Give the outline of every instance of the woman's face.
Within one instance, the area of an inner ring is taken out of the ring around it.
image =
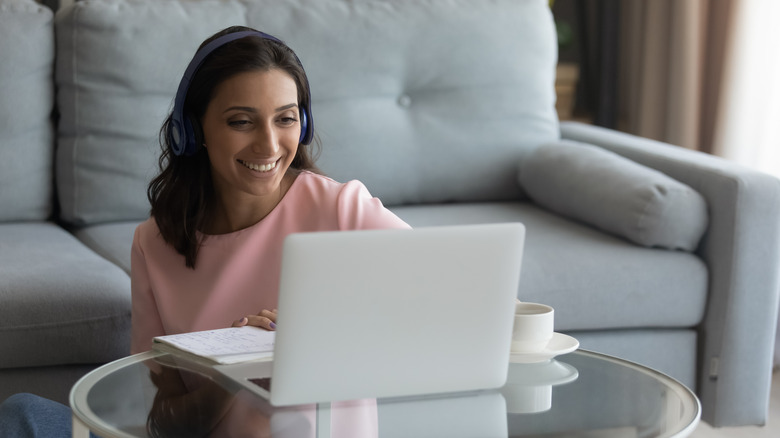
[[[296,83],[290,75],[278,68],[265,71],[255,71],[238,74],[224,81],[215,88],[213,97],[208,105],[202,121],[204,141],[210,161],[216,194],[223,199],[230,199],[247,194],[257,197],[277,199],[282,181],[296,154],[301,131]]]

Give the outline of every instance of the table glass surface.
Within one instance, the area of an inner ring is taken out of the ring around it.
[[[71,391],[70,402],[75,417],[97,434],[106,437],[186,436],[305,437],[345,436],[336,429],[352,422],[365,427],[365,417],[378,419],[369,434],[359,433],[355,436],[406,437],[683,437],[691,433],[700,419],[700,404],[695,395],[679,382],[649,368],[601,354],[580,350],[545,362],[532,364],[510,363],[507,384],[501,389],[377,400],[373,403],[348,402],[278,408],[227,379],[180,361],[178,367],[170,366],[172,356],[164,353],[148,352],[118,360],[93,371],[80,380]]]

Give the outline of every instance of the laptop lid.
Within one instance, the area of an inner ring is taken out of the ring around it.
[[[288,236],[284,244],[270,402],[276,406],[367,398],[391,397],[496,388],[504,385],[507,375],[515,299],[517,295],[525,231],[521,223],[420,228],[413,230],[389,230],[301,233]]]

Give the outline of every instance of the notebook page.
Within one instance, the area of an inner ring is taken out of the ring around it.
[[[161,336],[154,337],[155,344],[163,343],[182,351],[204,357],[220,363],[233,363],[271,356],[273,351],[275,339],[275,332],[249,326],[244,326]]]

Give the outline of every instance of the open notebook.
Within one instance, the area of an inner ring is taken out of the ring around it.
[[[275,337],[276,333],[252,326],[244,326],[160,336],[153,338],[153,350],[167,352],[183,356],[190,360],[207,362],[212,365],[219,364],[232,364],[251,361],[266,360],[272,360]]]

